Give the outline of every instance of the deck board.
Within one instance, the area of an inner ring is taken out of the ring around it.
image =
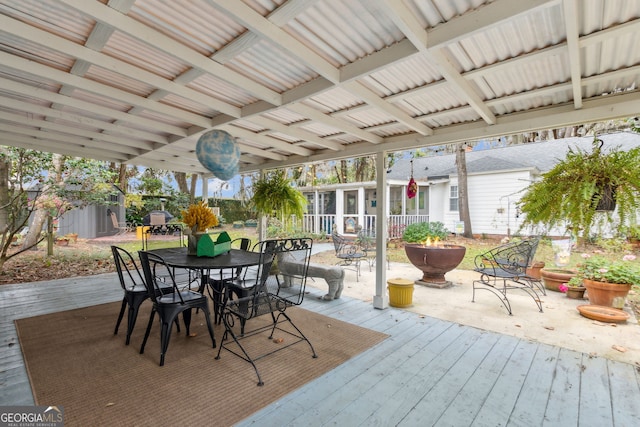
[[[640,379],[635,366],[561,348],[486,331],[394,308],[382,310],[373,308],[372,303],[346,297],[331,301],[321,301],[322,290],[310,288],[302,307],[330,317],[389,334],[389,338],[243,420],[237,425],[294,426],[354,425],[379,426],[401,425],[440,426],[517,426],[526,425],[565,426],[594,425],[621,426],[640,425]],[[15,328],[15,319],[121,300],[121,291],[114,273],[92,277],[30,284],[0,286],[0,388],[0,405],[33,405],[33,399]]]

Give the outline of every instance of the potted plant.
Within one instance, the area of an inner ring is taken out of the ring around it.
[[[640,225],[636,224],[634,225],[628,226],[626,236],[627,234],[627,240],[636,248],[640,247]]]
[[[441,243],[450,234],[442,222],[421,222],[408,225],[404,231],[403,237],[405,252],[411,263],[417,268],[423,272],[423,277],[415,283],[431,287],[442,288],[450,286],[450,282],[446,281],[444,275],[458,266],[464,257],[467,249],[463,246]]]
[[[583,299],[586,288],[583,286],[582,277],[576,275],[570,279],[567,283],[560,286],[560,291],[565,292],[568,298],[575,299]]]
[[[603,141],[594,136],[591,151],[570,148],[565,159],[556,164],[552,169],[542,175],[542,179],[529,185],[523,197],[518,203],[519,209],[525,216],[522,226],[533,225],[542,225],[549,228],[558,227],[566,227],[568,232],[584,239],[589,235],[591,228],[597,221],[618,229],[628,223],[628,218],[635,218],[636,212],[640,205],[640,162],[640,146],[627,151],[622,151],[617,147],[607,151],[602,149]],[[612,210],[616,207],[616,215],[596,215],[603,210]]]
[[[590,304],[615,308],[622,309],[629,291],[633,285],[640,285],[640,265],[636,260],[635,255],[624,255],[622,259],[612,261],[602,256],[591,256],[585,254],[585,261],[579,266],[578,275],[582,280],[587,292],[589,298]]]
[[[540,273],[545,289],[558,292],[562,292],[561,286],[567,283],[573,279],[577,274],[576,270],[561,268],[541,268]]]
[[[278,217],[285,226],[289,221],[291,216],[302,218],[306,210],[307,200],[303,193],[293,186],[284,169],[267,172],[264,177],[258,180],[253,186],[253,195],[250,201],[257,213],[264,215],[268,218],[272,216]]]

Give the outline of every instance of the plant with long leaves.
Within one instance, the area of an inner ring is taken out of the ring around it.
[[[556,164],[552,169],[542,175],[542,179],[528,186],[525,194],[518,203],[520,211],[526,216],[521,227],[541,225],[550,229],[554,227],[565,227],[568,233],[587,239],[596,224],[607,225],[620,232],[629,222],[635,219],[640,205],[640,146],[627,151],[622,151],[619,146],[603,151],[601,140],[595,137],[590,151],[570,148],[565,159]],[[602,211],[600,205],[608,199],[615,203],[615,211]]]
[[[280,217],[285,220],[292,216],[301,218],[306,211],[307,199],[298,189],[294,188],[284,169],[279,169],[267,173],[253,185],[253,196],[251,200],[251,204],[258,213],[263,215]]]

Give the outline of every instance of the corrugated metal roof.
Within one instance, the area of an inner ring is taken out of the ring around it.
[[[40,149],[186,172],[208,174],[193,155],[198,136],[212,127],[236,131],[242,151],[242,172],[325,159],[400,150],[637,115],[639,111],[640,55],[640,2],[633,0],[399,0],[395,1],[344,0],[2,0],[0,10],[0,144]]]

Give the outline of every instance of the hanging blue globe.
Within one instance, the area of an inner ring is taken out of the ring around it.
[[[240,150],[234,138],[228,132],[220,130],[213,130],[205,133],[198,139],[196,147],[196,155],[201,164],[215,176],[221,180],[228,181],[238,174],[239,168]]]

